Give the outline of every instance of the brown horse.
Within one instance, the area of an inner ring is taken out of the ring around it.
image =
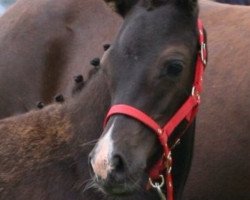
[[[197,1],[192,0],[188,1],[177,0],[173,1],[127,1],[108,1],[124,19],[123,23],[118,34],[111,47],[104,55],[101,65],[107,78],[111,95],[111,105],[125,104],[139,109],[150,116],[162,126],[173,116],[191,94],[195,71],[197,55],[199,50],[197,23],[198,14]],[[145,188],[148,182],[148,173],[157,160],[162,156],[162,149],[156,136],[149,128],[142,123],[126,116],[116,115],[110,118],[101,138],[90,155],[94,179],[98,188],[108,195],[113,196],[127,195],[135,192],[139,188]],[[175,191],[174,195],[176,199],[180,198],[190,165],[193,144],[194,126],[193,122],[186,132],[185,138],[182,138],[182,143],[173,152],[173,160],[174,164],[173,173]],[[184,119],[175,130],[174,135],[180,135],[187,126]],[[164,145],[172,146],[176,136],[164,141]]]
[[[42,101],[47,104],[53,101],[53,97],[60,93],[70,97],[72,85],[71,79],[78,74],[82,74],[86,78],[91,67],[89,63],[91,59],[102,55],[103,51],[102,45],[112,41],[113,35],[116,31],[120,21],[117,15],[112,14],[102,1],[94,0],[63,0],[59,1],[23,0],[18,0],[0,19],[0,83],[0,118],[2,118],[16,114],[25,112],[36,107],[36,102]]]
[[[185,194],[185,199],[249,199],[250,195],[249,190],[249,162],[245,161],[249,138],[246,134],[249,129],[249,123],[245,120],[249,119],[249,110],[243,109],[249,106],[247,85],[249,85],[249,74],[246,68],[249,62],[248,58],[243,56],[249,52],[249,42],[240,38],[247,38],[245,34],[249,33],[249,9],[222,5],[216,3],[201,1],[202,8],[201,13],[206,25],[208,25],[208,31],[210,35],[210,64],[207,69],[207,83],[206,90],[210,90],[203,97],[203,106],[199,118],[202,121],[198,123],[198,135],[193,168],[187,187]],[[218,19],[220,12],[221,18],[226,14],[231,13],[230,17],[222,22]],[[220,38],[221,34],[220,30],[227,30],[226,37]],[[230,93],[234,94],[234,88],[237,93],[237,97],[233,97]],[[230,83],[224,83],[224,80],[229,80],[228,75],[230,75]],[[105,12],[102,16],[109,16]],[[227,106],[222,108],[221,103]],[[238,27],[233,26],[238,22]],[[237,70],[240,65],[241,71]],[[9,58],[9,63],[13,61]],[[239,174],[234,174],[236,170]],[[10,57],[6,56],[3,60]],[[205,134],[199,134],[200,131]],[[245,73],[239,74],[240,71]],[[228,42],[227,38],[231,38]],[[233,74],[237,74],[236,78]],[[232,87],[236,85],[240,87]],[[209,85],[214,82],[214,85]],[[223,91],[223,96],[220,92]],[[31,92],[38,92],[36,90]],[[223,80],[220,80],[222,76]]]
[[[247,38],[246,34],[249,32],[249,8],[245,7],[222,5],[209,2],[202,2],[202,17],[208,25],[208,30],[212,44],[210,49],[212,61],[208,67],[207,75],[209,79],[206,86],[207,91],[204,96],[203,110],[200,114],[197,145],[195,152],[198,157],[194,163],[193,172],[194,176],[190,178],[185,198],[190,199],[250,199],[250,181],[249,164],[246,160],[247,156],[247,144],[249,144],[249,109],[249,92],[248,88],[250,75],[248,69],[249,61],[247,57],[249,53],[249,42],[241,39]],[[137,23],[143,23],[146,28],[152,28],[144,18],[140,5],[131,8],[127,5],[131,10],[127,13],[130,19],[126,20],[127,10],[116,9],[125,17],[125,24],[122,28],[113,47],[106,56],[103,64],[111,67],[111,71],[107,70],[107,77],[111,76],[110,86],[113,104],[122,103],[135,105],[148,113],[152,113],[152,105],[149,99],[153,99],[154,94],[158,92],[148,81],[152,81],[146,68],[153,54],[150,50],[158,51],[154,47],[146,38],[153,38],[155,43],[160,36],[160,30],[154,35],[149,36],[148,29],[143,29]],[[131,176],[137,180],[143,180],[143,170],[148,166],[144,163],[153,155],[154,141],[146,130],[141,131],[143,126],[138,124],[129,118],[115,117],[110,123],[105,131],[103,136],[92,153],[92,165],[99,187],[107,193],[118,194],[131,192],[138,183],[126,177]],[[218,18],[222,18],[227,13],[233,13],[228,16],[228,21],[218,22]],[[142,97],[153,95],[150,98],[135,98],[130,92],[130,90]],[[133,33],[139,35],[136,42],[129,38]],[[218,30],[226,30],[224,37],[220,38],[221,34]],[[138,75],[140,68],[144,69],[142,75]],[[141,87],[143,86],[152,93],[145,92]],[[128,69],[133,72],[130,74],[124,70]],[[158,23],[153,23],[156,31]],[[128,134],[133,135],[132,141]],[[140,66],[132,68],[135,64]],[[136,21],[133,17],[138,17]],[[128,30],[125,25],[129,25]],[[120,72],[124,76],[119,76]],[[126,90],[126,95],[122,92]],[[163,41],[159,44],[164,45]],[[129,84],[133,85],[132,89]]]

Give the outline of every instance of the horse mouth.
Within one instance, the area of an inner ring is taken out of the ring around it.
[[[129,196],[134,194],[140,187],[139,183],[137,180],[136,182],[118,183],[97,183],[98,187],[102,192],[108,196],[115,197]]]
[[[115,185],[117,186],[109,187],[102,187],[102,189],[104,192],[106,194],[110,196],[128,196],[133,194],[136,189],[135,188],[129,187],[125,185]]]

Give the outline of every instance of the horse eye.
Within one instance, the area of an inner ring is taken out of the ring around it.
[[[183,65],[179,62],[175,61],[173,62],[172,62],[165,64],[165,65],[161,73],[160,77],[166,76],[175,77],[179,76],[181,73],[183,69]]]

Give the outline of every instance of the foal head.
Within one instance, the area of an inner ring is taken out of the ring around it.
[[[134,107],[146,113],[161,125],[167,122],[191,93],[192,84],[194,76],[196,56],[197,54],[197,30],[196,26],[198,11],[196,0],[140,0],[136,1],[124,0],[106,0],[118,13],[124,17],[124,22],[113,44],[103,57],[101,64],[107,79],[112,99],[111,105],[122,104],[126,104]],[[109,120],[99,141],[91,153],[90,158],[95,180],[100,189],[108,194],[115,195],[122,195],[131,193],[139,187],[144,187],[148,177],[147,173],[152,166],[159,157],[162,150],[155,135],[151,130],[141,123],[129,117],[122,115],[114,115]]]

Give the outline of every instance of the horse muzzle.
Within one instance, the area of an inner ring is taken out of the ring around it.
[[[133,193],[139,186],[140,185],[138,175],[135,177],[131,175],[129,167],[123,155],[115,154],[112,156],[107,157],[102,155],[100,151],[97,155],[95,152],[95,148],[90,154],[90,169],[91,167],[92,176],[96,184],[105,194],[113,196],[121,196],[133,194]]]

